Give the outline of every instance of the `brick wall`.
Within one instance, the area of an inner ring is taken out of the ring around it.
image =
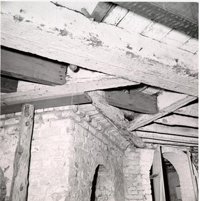
[[[127,149],[124,156],[124,173],[125,193],[125,200],[128,201],[142,201],[140,200],[147,201],[152,201],[151,189],[149,176],[150,174],[150,170],[153,160],[153,158],[154,150],[148,149]]]
[[[90,120],[82,114],[74,111],[73,107],[62,107],[58,108],[53,108],[42,110],[36,110],[34,121],[34,127],[31,152],[31,158],[29,178],[28,201],[77,201],[90,200],[92,184],[96,168],[100,165],[106,169],[106,177],[101,177],[101,171],[99,174],[98,186],[107,190],[98,193],[99,198],[97,200],[101,201],[101,197],[106,196],[108,201],[114,200],[119,201],[124,200],[123,167],[123,150],[115,142],[114,136],[111,140],[108,136],[110,134],[105,132],[103,128],[101,133],[96,127],[95,122]],[[20,113],[2,116],[1,122],[0,147],[1,167],[4,172],[6,178],[7,196],[9,196],[13,171],[12,166],[13,165],[14,153],[18,139],[19,129]],[[101,182],[106,178],[106,182]]]

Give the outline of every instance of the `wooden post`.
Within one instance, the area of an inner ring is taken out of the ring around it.
[[[17,147],[16,147],[13,170],[13,177],[11,189],[11,193],[10,195],[11,201],[26,201],[27,197],[28,177],[29,166],[30,158],[30,149],[32,136],[33,122],[34,110],[34,106],[29,104],[26,104],[22,106],[22,110],[21,121],[19,138]]]
[[[5,179],[3,170],[2,170],[0,166],[0,201],[4,201],[5,200],[7,191],[5,183]]]

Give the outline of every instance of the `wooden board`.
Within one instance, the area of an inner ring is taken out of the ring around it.
[[[21,52],[19,52],[9,49],[1,48],[1,74],[3,75],[12,77],[20,79],[48,85],[60,85],[65,83],[66,81],[65,79],[66,67],[64,64],[58,63],[39,57],[38,57]]]
[[[58,98],[49,98],[45,100],[46,99],[38,98],[33,100],[31,99],[18,103],[17,102],[14,104],[5,106],[1,106],[1,114],[7,114],[16,112],[20,112],[21,110],[22,105],[25,103],[34,105],[35,110],[36,109],[39,109],[55,107],[65,106],[69,105],[86,104],[91,103],[91,101],[89,97],[85,94],[84,93],[80,94],[73,94],[65,96]]]
[[[105,94],[106,101],[111,105],[117,107],[128,110],[133,111],[144,113],[148,113],[153,114],[157,113],[157,97],[155,96],[153,96],[139,92],[134,91],[136,92],[133,94],[128,94],[122,91],[116,91],[112,90],[110,91],[106,91]]]
[[[135,84],[134,82],[128,81],[120,78],[116,78],[111,76],[101,76],[95,79],[85,79],[84,81],[80,82],[76,81],[69,84],[68,83],[64,85],[60,86],[52,86],[54,87],[38,85],[31,84],[29,83],[28,87],[23,86],[23,88],[21,87],[19,92],[1,95],[1,104],[2,110],[7,113],[9,112],[13,112],[20,107],[15,107],[25,103],[31,103],[29,102],[36,104],[36,102],[38,103],[40,107],[45,107],[46,104],[45,101],[52,100],[52,101],[60,98],[64,98],[68,97],[68,102],[72,102],[73,98],[77,95],[82,94],[86,91],[90,91],[94,90],[103,89],[113,88],[121,86],[130,86]],[[43,102],[44,104],[41,103]]]
[[[135,134],[139,137],[147,139],[166,140],[164,141],[179,142],[193,144],[198,144],[198,137],[192,137],[180,136],[165,134],[162,133],[162,134],[152,132],[136,131],[135,130]]]
[[[89,69],[121,77],[132,81],[141,82],[151,85],[179,92],[197,96],[198,92],[198,81],[197,74],[198,58],[193,54],[177,48],[163,44],[138,34],[130,33],[120,28],[102,23],[94,22],[83,16],[83,15],[65,8],[58,7],[50,2],[36,2],[32,3],[28,2],[7,2],[2,4],[2,30],[1,34],[2,38],[2,45],[14,48],[63,62],[69,63]],[[19,7],[27,12],[21,14]]]
[[[192,104],[181,108],[173,112],[176,114],[180,114],[189,116],[198,117],[198,110],[199,106],[198,108],[198,103],[194,103],[196,104]]]
[[[1,90],[0,88],[1,93],[7,93],[16,92],[17,90],[18,84],[18,80],[3,76],[1,76]]]
[[[22,110],[21,121],[20,126],[20,130],[18,142],[16,149],[15,154],[13,165],[13,177],[12,181],[10,197],[12,201],[27,201],[28,184],[29,166],[30,162],[31,142],[33,130],[34,108],[32,105],[25,104],[27,105],[23,105]]]
[[[185,116],[177,115],[173,114],[175,115],[170,115],[159,119],[154,122],[159,123],[161,123],[167,125],[173,125],[186,126],[191,127],[198,128],[198,118],[189,117]]]
[[[98,3],[93,11],[91,15],[92,19],[93,17],[95,21],[100,22],[101,22],[106,15],[108,13],[112,6],[113,5],[107,2],[98,2]]]
[[[161,133],[172,135],[176,135],[190,137],[198,137],[198,129],[191,128],[178,126],[171,126],[167,125],[167,126],[165,125],[155,123],[142,127],[138,128],[138,131],[145,131],[149,132],[150,130],[150,132]]]
[[[130,123],[130,125],[129,130],[131,131],[150,123],[172,112],[189,103],[197,99],[196,97],[184,95],[185,94],[180,94],[171,92],[163,91],[163,92],[159,94],[157,98],[158,104],[158,112],[159,113],[150,115],[151,114],[144,114],[139,116],[134,120]]]

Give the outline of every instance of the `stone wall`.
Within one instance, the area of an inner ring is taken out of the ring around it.
[[[41,110],[36,110],[34,121],[34,127],[31,152],[31,157],[29,178],[28,201],[84,201],[89,201],[91,196],[92,185],[96,168],[100,165],[105,168],[106,173],[106,177],[101,177],[99,172],[98,189],[106,189],[106,191],[98,192],[98,201],[102,200],[106,197],[107,201],[120,201],[124,200],[123,165],[123,149],[117,143],[116,138],[109,139],[109,133],[104,129],[97,129],[97,124],[87,116],[72,107],[60,107]],[[6,178],[7,195],[9,198],[12,177],[14,153],[18,139],[19,129],[20,113],[16,114],[2,115],[0,141],[0,147],[1,167]],[[106,182],[102,182],[106,178]]]

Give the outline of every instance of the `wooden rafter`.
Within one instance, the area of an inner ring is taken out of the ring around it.
[[[138,116],[135,120],[134,119],[130,125],[129,130],[131,131],[150,123],[172,112],[189,103],[197,99],[197,97],[189,96],[188,96],[184,94],[178,94],[176,93],[163,91],[163,92],[159,94],[157,98],[158,102],[158,113],[156,114],[151,115],[149,114],[145,114]]]
[[[124,30],[107,24],[94,22],[85,17],[81,14],[72,11],[66,8],[58,7],[49,2],[42,3],[10,2],[6,4],[2,3],[2,33],[2,45],[28,52],[63,62],[70,63],[89,69],[113,75],[122,77],[126,79],[151,85],[191,95],[197,96],[198,92],[198,80],[197,76],[198,68],[198,56],[172,46],[160,43],[138,34],[131,34]],[[19,7],[27,12],[20,13]]]
[[[1,85],[1,89],[0,89],[2,93],[7,93],[16,92],[17,90],[18,85],[18,81],[19,80],[10,78],[8,77],[2,76],[0,77]]]

